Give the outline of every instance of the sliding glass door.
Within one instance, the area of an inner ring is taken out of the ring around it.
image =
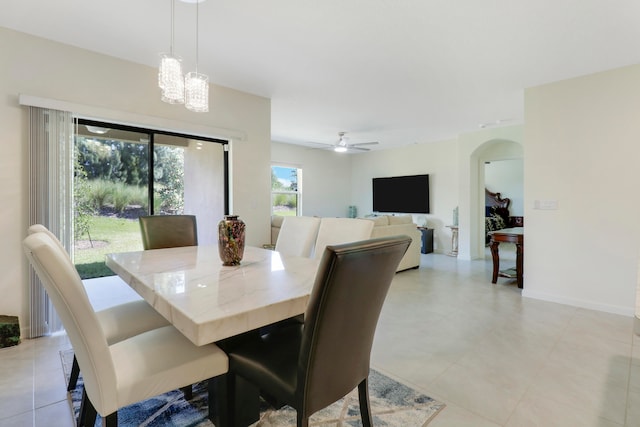
[[[82,279],[114,275],[104,264],[105,253],[142,250],[138,220],[138,216],[152,214],[193,214],[197,216],[200,243],[212,243],[215,229],[213,221],[222,217],[227,210],[225,178],[227,174],[226,141],[191,136],[79,119],[75,133],[74,222],[73,258]]]

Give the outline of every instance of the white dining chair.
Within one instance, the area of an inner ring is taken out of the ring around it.
[[[310,257],[313,248],[315,243],[321,219],[317,217],[293,216],[289,217],[284,217],[275,247],[275,251],[288,255]]]
[[[226,373],[228,369],[228,359],[225,353],[214,344],[196,346],[174,327],[170,325],[145,332],[112,344],[108,342],[97,314],[92,307],[78,273],[68,257],[60,251],[55,241],[45,233],[35,233],[26,237],[23,242],[25,254],[42,282],[68,335],[83,376],[84,388],[78,426],[92,425],[98,413],[102,417],[103,427],[117,426],[117,413],[118,409],[154,396]],[[209,381],[209,417],[213,417],[214,402],[212,397],[213,381]]]
[[[96,316],[105,335],[108,344],[113,344],[128,338],[150,330],[169,325],[170,323],[145,301],[141,299],[112,306],[96,312]],[[68,253],[60,241],[48,228],[41,224],[34,224],[28,228],[28,234],[43,233],[47,234],[55,243],[60,253],[68,258]],[[68,391],[75,389],[79,375],[79,368],[75,355],[70,374],[68,386]],[[190,386],[188,390],[184,390],[189,398]],[[126,283],[122,282],[122,286],[128,286]],[[121,281],[121,279],[116,276],[115,279]]]
[[[315,244],[313,256],[316,259],[321,259],[325,248],[329,245],[336,245],[370,239],[374,223],[370,220],[353,218],[340,218],[322,217]]]

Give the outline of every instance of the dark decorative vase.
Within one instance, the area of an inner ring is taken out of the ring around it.
[[[227,215],[218,223],[219,239],[219,254],[224,266],[232,266],[239,265],[243,257],[245,241],[245,223],[239,219],[237,215]]]

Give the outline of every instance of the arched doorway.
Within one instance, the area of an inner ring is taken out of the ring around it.
[[[500,179],[505,180],[509,179],[507,171],[518,167],[522,168],[523,148],[521,144],[515,141],[506,139],[491,139],[483,142],[471,153],[470,160],[471,177],[470,188],[470,233],[469,237],[470,255],[472,259],[483,258],[485,253],[485,229],[484,225],[485,209],[485,189],[487,185],[485,164],[495,162],[510,162],[502,165],[491,179],[496,187],[489,189],[494,192],[502,192],[504,196],[519,200],[518,213],[523,210],[523,184],[507,186],[505,181],[500,185]],[[507,194],[504,189],[497,187],[503,184],[505,189],[510,188]]]

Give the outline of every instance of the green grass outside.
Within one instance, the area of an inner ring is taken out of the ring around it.
[[[90,228],[91,239],[94,243],[93,249],[89,244],[87,235],[83,235],[78,241],[81,245],[76,244],[74,251],[74,260],[78,271],[82,279],[88,278],[110,276],[115,274],[104,264],[105,255],[109,253],[134,251],[143,250],[139,224],[137,219],[127,219],[102,216],[93,216]]]
[[[74,261],[77,269],[82,279],[110,276],[115,275],[105,264],[105,255],[109,253],[136,251],[143,249],[138,219],[129,219],[101,216],[92,216],[90,231],[91,238],[95,247],[90,247],[88,236],[83,234],[77,241],[74,250]],[[286,216],[296,216],[296,210],[278,210],[277,215]]]

